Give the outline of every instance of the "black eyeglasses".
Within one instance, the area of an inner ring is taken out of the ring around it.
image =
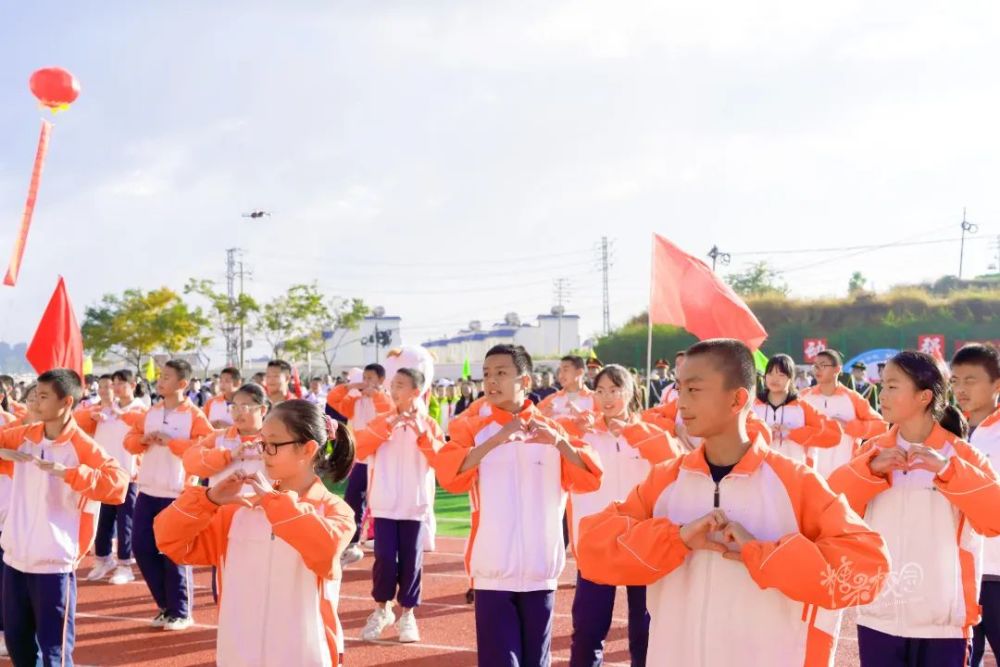
[[[264,453],[271,456],[276,455],[278,451],[278,448],[289,445],[297,444],[301,444],[302,441],[295,440],[273,443],[264,442],[262,439],[259,443]]]

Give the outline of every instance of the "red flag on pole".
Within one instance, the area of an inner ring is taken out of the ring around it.
[[[767,333],[744,301],[702,261],[684,252],[663,237],[654,234],[649,316],[651,323],[676,325],[685,329],[700,339],[726,337],[740,340],[756,351],[767,337]]]
[[[302,385],[298,368],[295,364],[292,367],[292,375],[290,383],[290,390],[295,397],[301,399],[303,395]]]
[[[4,280],[4,284],[8,286],[15,286],[18,276],[25,248],[34,210],[45,158],[47,153],[52,125],[47,120],[43,120],[25,208],[23,212],[20,226]]]
[[[61,276],[55,290],[46,308],[26,355],[33,368],[40,374],[55,368],[68,368],[79,373],[82,381],[83,355],[83,345],[82,336],[62,277]]]

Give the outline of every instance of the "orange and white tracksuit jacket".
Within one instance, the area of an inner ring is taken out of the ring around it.
[[[477,466],[460,474],[459,470],[470,450],[486,441],[516,416],[543,421],[563,433],[557,422],[543,416],[530,401],[526,401],[517,416],[489,404],[489,414],[459,419],[451,424],[451,439],[436,455],[436,469],[439,483],[449,492],[470,492],[472,529],[466,546],[465,565],[475,589],[518,592],[555,589],[565,563],[565,550],[562,540],[562,518],[569,491],[583,493],[599,489],[602,471],[597,457],[587,444],[576,449],[586,465],[586,471],[568,463],[555,446],[514,438],[489,452]]]
[[[978,599],[981,574],[983,536],[1000,536],[1000,483],[993,468],[983,454],[936,424],[924,445],[934,449],[950,460],[938,475],[925,470],[893,471],[888,479],[872,474],[869,465],[882,449],[898,446],[907,450],[910,444],[900,438],[897,426],[867,442],[853,461],[834,472],[829,481],[833,491],[844,494],[854,509],[863,514],[867,523],[885,538],[895,569],[882,596],[859,610],[858,624],[893,636],[920,638],[961,638],[971,636],[971,629],[982,617]]]
[[[134,418],[132,428],[124,442],[125,449],[131,453],[143,456],[136,480],[138,491],[149,496],[164,498],[177,498],[187,483],[197,483],[192,476],[185,472],[182,460],[184,453],[197,442],[214,431],[203,413],[192,403],[186,399],[174,410],[165,410],[162,402],[150,408],[143,417]],[[157,431],[168,434],[171,438],[168,446],[153,445],[149,446],[142,443],[144,434]]]
[[[374,417],[363,431],[356,434],[356,458],[368,460],[368,505],[372,517],[384,519],[426,521],[433,512],[435,493],[435,482],[433,466],[436,451],[443,447],[444,436],[437,422],[425,414],[414,415],[424,432],[418,434],[409,426],[396,425],[395,428],[389,426],[389,421],[399,415],[394,408],[392,412]]]
[[[599,512],[612,503],[624,500],[633,488],[647,478],[654,464],[682,456],[686,451],[682,445],[668,433],[653,425],[635,419],[617,435],[609,431],[603,418],[599,418],[592,428],[583,433],[575,432],[573,425],[567,428],[577,446],[588,445],[599,458],[603,472],[599,489],[590,492],[570,494],[568,509],[571,544],[575,548],[579,533],[580,520]]]
[[[2,531],[3,525],[6,518],[9,507],[12,487],[12,481],[9,471],[5,471],[1,463],[0,466],[0,531]],[[12,414],[0,410],[0,432],[4,429],[14,427],[14,422],[18,419]]]
[[[560,421],[564,418],[575,416],[570,408],[570,403],[582,412],[593,412],[595,408],[594,392],[584,385],[578,393],[570,393],[565,390],[559,390],[540,401],[537,407],[542,414]]]
[[[74,412],[74,418],[82,430],[92,437],[127,473],[131,482],[135,480],[138,468],[138,457],[124,448],[124,439],[131,430],[133,421],[146,412],[146,408],[140,399],[135,399],[121,410],[131,416],[120,416],[111,408],[103,408],[99,405],[80,408]]]
[[[265,471],[262,453],[258,447],[253,450],[243,450],[239,455],[235,454],[242,444],[260,440],[260,434],[245,436],[240,434],[236,425],[225,429],[217,430],[186,450],[181,458],[186,474],[209,479],[209,486],[213,486],[237,470],[241,470],[250,475]]]
[[[347,418],[354,432],[358,433],[365,429],[369,422],[377,416],[391,411],[393,407],[390,397],[384,392],[380,391],[376,392],[370,397],[364,396],[358,389],[349,389],[347,385],[339,385],[331,390],[327,397],[327,404],[343,416]],[[363,460],[359,456],[357,460]]]
[[[340,557],[355,532],[353,510],[317,480],[301,498],[294,492],[274,492],[264,497],[254,509],[233,505],[217,506],[208,499],[205,487],[190,487],[153,521],[158,549],[177,564],[218,566],[221,575],[217,646],[217,664],[223,667],[286,665],[321,667],[337,665],[342,632],[337,614],[341,577]]]
[[[658,427],[678,439],[689,452],[700,447],[704,439],[687,433],[679,413],[677,401],[666,404],[662,404],[646,410],[641,415],[641,419],[646,422]],[[746,426],[748,437],[754,439],[759,436],[763,438],[767,444],[771,443],[772,435],[768,425],[752,411],[747,416]]]
[[[0,539],[6,564],[24,573],[49,574],[73,572],[93,543],[97,516],[101,503],[116,505],[124,502],[129,482],[127,472],[72,420],[55,440],[46,440],[42,423],[7,428],[0,432],[0,447],[25,453],[61,464],[67,468],[64,479],[45,472],[33,462],[0,461],[0,473],[12,476],[10,503]]]
[[[993,464],[994,460],[1000,463],[1000,410],[997,410],[979,424],[972,433],[969,439],[969,443],[978,450],[988,459],[995,470],[997,466]],[[1000,537],[988,537],[984,539],[983,552],[982,574],[984,578],[990,578],[994,580],[1000,580]]]
[[[615,585],[647,585],[647,605],[650,615],[649,656],[670,656],[670,664],[727,667],[736,664],[786,667],[831,665],[842,608],[858,603],[858,591],[841,586],[842,577],[861,578],[877,589],[889,568],[885,544],[815,472],[778,454],[759,437],[729,474],[717,484],[713,481],[702,447],[677,459],[655,466],[649,476],[624,500],[581,522],[577,556],[582,575],[593,582]],[[756,539],[742,547],[743,562],[727,560],[721,554],[705,550],[690,550],[680,538],[680,527],[716,509],[722,509],[728,518],[743,525]]]
[[[818,448],[814,451],[815,467],[822,476],[829,477],[836,469],[850,461],[856,453],[861,442],[886,432],[889,426],[860,394],[838,383],[834,393],[829,396],[825,395],[818,386],[808,388],[800,394],[800,399],[809,404],[821,414],[838,422],[842,427],[843,432],[839,444],[828,448]]]
[[[753,411],[770,429],[777,424],[782,428],[781,436],[772,435],[771,447],[800,463],[815,467],[816,449],[836,447],[842,440],[843,430],[838,422],[823,415],[808,403],[798,398],[790,400],[777,408],[757,398],[753,404]]]
[[[220,394],[212,397],[204,404],[202,410],[209,422],[214,425],[219,421],[228,425],[233,425],[233,419],[230,410],[230,403],[225,396]]]
[[[676,382],[672,382],[663,389],[659,403],[662,406],[677,402],[678,396],[678,391]]]

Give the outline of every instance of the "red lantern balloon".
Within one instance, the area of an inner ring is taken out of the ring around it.
[[[38,69],[31,76],[29,84],[32,92],[42,105],[55,111],[67,108],[72,103],[76,100],[80,92],[79,83],[71,73],[64,69],[56,67]]]

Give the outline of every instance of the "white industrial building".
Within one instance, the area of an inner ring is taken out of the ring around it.
[[[516,313],[508,313],[502,321],[486,328],[480,321],[470,322],[469,326],[453,336],[426,341],[422,344],[434,356],[441,378],[456,375],[455,369],[460,370],[465,359],[469,359],[473,366],[473,375],[477,375],[486,352],[496,344],[516,344],[524,346],[534,360],[554,360],[580,347],[579,326],[579,316],[565,313],[558,305],[548,314],[538,315],[536,323],[522,322]]]

